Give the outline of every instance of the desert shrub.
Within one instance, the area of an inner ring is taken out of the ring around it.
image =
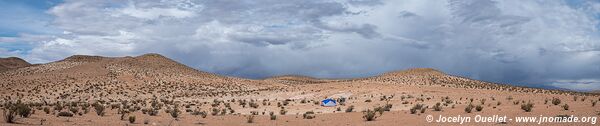
[[[250,107],[254,108],[258,108],[259,106],[260,105],[254,102],[250,102],[249,106],[250,104]]]
[[[71,107],[69,110],[73,113],[76,113],[80,110],[76,107]]]
[[[426,109],[426,107],[422,107],[424,108],[421,108],[420,113],[425,113]]]
[[[128,118],[130,123],[135,123],[136,117],[134,115],[130,115],[132,116],[128,116],[130,117]]]
[[[468,113],[471,113],[473,108],[475,107],[471,104],[470,104],[466,106],[464,111]]]
[[[220,110],[221,109],[213,108],[212,109],[211,115],[215,116],[215,115],[219,114]]]
[[[287,100],[284,100],[282,104],[284,105],[282,106],[286,106],[290,103],[288,102],[292,100],[289,99],[285,99]]]
[[[592,107],[594,107],[596,105],[597,101],[593,100],[592,100],[591,104],[592,102]]]
[[[567,104],[565,104],[561,106],[564,110],[569,110],[569,105]]]
[[[363,102],[372,102],[372,100],[368,99]]]
[[[155,109],[148,109],[147,111],[148,115],[153,116],[157,116],[159,114],[159,110]]]
[[[374,108],[374,111],[379,112],[380,115],[382,115],[384,111],[383,107],[378,107]]]
[[[376,115],[376,111],[373,111],[369,109],[367,111],[363,112],[363,118],[367,121],[373,121],[377,118]]]
[[[386,104],[384,107],[384,111],[390,111],[393,106],[392,104]]]
[[[119,107],[118,114],[119,112],[121,114],[120,118],[121,120],[125,120],[125,117],[127,116],[124,116],[130,112],[124,109],[120,108]]]
[[[534,107],[534,104],[530,102],[529,102],[525,104],[523,104],[521,105],[521,109],[525,111],[526,112],[531,112],[533,107]]]
[[[120,104],[110,104],[111,111],[113,109],[115,109],[120,107]]]
[[[83,113],[86,114],[89,112],[89,107],[82,107]]]
[[[345,105],[346,99],[347,98],[343,97],[338,99],[337,100],[340,106],[341,105]]]
[[[50,112],[50,108],[48,107],[44,107],[43,110],[46,114],[49,114]]]
[[[176,118],[178,118],[180,113],[180,109],[179,111],[177,108],[176,106],[170,113],[171,117]]]
[[[476,111],[480,112],[478,111],[482,111],[483,107],[484,106],[478,105],[475,107]]]
[[[416,114],[418,110],[422,109],[423,108],[423,104],[416,104],[410,109],[410,113],[412,114]]]
[[[253,115],[259,115],[259,112],[257,111],[251,111],[249,112]]]
[[[337,111],[341,111],[341,107],[337,107],[336,110]]]
[[[97,115],[102,116],[104,116],[105,112],[104,113],[105,108],[104,106],[98,103],[95,103],[92,105],[96,111]]]
[[[228,108],[231,114],[235,113],[235,110],[231,109],[233,108]]]
[[[315,113],[312,111],[308,111],[304,113],[303,116],[304,119],[311,119],[315,118]]]
[[[7,123],[14,123],[14,120],[16,116],[20,116],[24,118],[30,117],[32,109],[29,106],[18,101],[17,103],[6,103],[4,106],[4,112],[3,114]]]
[[[269,113],[270,117],[270,120],[276,120],[277,116],[273,113],[275,112],[271,112]]]
[[[69,112],[63,111],[64,112],[60,112],[59,111],[58,116],[65,117],[72,117],[73,115],[73,114]]]
[[[201,115],[202,118],[206,118],[207,114],[207,112],[203,111],[198,114]]]
[[[222,109],[220,115],[224,115],[228,112],[227,111],[226,109]]]
[[[282,108],[280,111],[280,112],[281,115],[285,115],[287,112],[288,111],[284,109],[286,108]]]
[[[354,105],[352,105],[348,107],[345,111],[346,112],[352,112],[354,108]]]
[[[442,109],[441,103],[437,102],[439,103],[436,103],[433,107],[434,111],[441,111]]]
[[[515,105],[517,105],[521,102],[517,101],[513,101],[514,106]]]
[[[254,121],[254,115],[249,115],[247,118],[247,123],[253,123]]]
[[[58,103],[54,106],[54,110],[57,111],[61,111],[64,107],[59,103]]]
[[[557,105],[561,103],[561,100],[557,98],[553,98],[552,100],[552,104]]]
[[[22,103],[18,103],[13,106],[18,115],[24,118],[26,118],[30,116],[32,110],[29,106]]]
[[[3,116],[6,123],[14,123],[15,120],[17,115],[17,112],[9,108],[7,109],[5,108],[3,112]],[[4,106],[7,107],[9,106]]]

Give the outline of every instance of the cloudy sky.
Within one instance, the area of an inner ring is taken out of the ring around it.
[[[77,54],[113,56],[140,55],[146,53],[159,53],[192,67],[205,71],[228,75],[251,78],[262,78],[274,75],[295,74],[331,78],[372,76],[385,72],[417,67],[428,67],[438,69],[448,73],[487,81],[525,86],[582,90],[600,90],[600,2],[589,0],[504,0],[500,1],[482,0],[299,0],[99,0],[1,0],[0,6],[0,57],[17,56],[34,63],[46,63]]]

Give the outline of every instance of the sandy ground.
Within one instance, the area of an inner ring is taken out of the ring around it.
[[[530,116],[537,117],[541,115],[545,116],[570,115],[581,117],[597,117],[600,111],[598,106],[592,107],[592,101],[597,101],[599,97],[595,96],[579,96],[577,101],[573,100],[574,96],[507,92],[490,90],[453,88],[434,86],[403,86],[371,83],[377,88],[353,88],[349,85],[364,85],[353,83],[332,83],[328,84],[313,84],[298,86],[303,90],[284,92],[261,92],[262,95],[237,97],[217,98],[204,98],[208,102],[217,99],[221,100],[242,99],[256,99],[258,102],[268,98],[271,105],[262,106],[262,101],[259,108],[242,107],[232,101],[231,106],[236,112],[232,114],[219,115],[213,116],[209,114],[206,118],[185,112],[177,119],[172,118],[169,114],[161,110],[158,116],[150,116],[139,111],[131,113],[126,116],[135,115],[136,119],[135,123],[130,123],[126,120],[120,120],[120,114],[117,114],[117,109],[111,110],[107,108],[107,114],[101,117],[96,115],[93,109],[89,113],[72,117],[60,117],[37,110],[30,118],[17,118],[17,124],[2,123],[2,125],[39,125],[42,119],[46,120],[43,125],[160,125],[158,126],[170,125],[290,125],[374,125],[459,125],[460,123],[427,122],[426,118],[429,114],[437,120],[439,116],[454,116],[471,117],[473,122],[464,122],[463,125],[541,125],[537,123],[519,123],[512,121],[508,121],[504,124],[497,122],[474,122],[475,115],[490,116],[496,115],[505,116],[513,119],[518,116]],[[316,105],[312,102],[300,103],[301,99],[318,100],[328,97],[339,97],[350,97],[346,104],[335,107],[324,107]],[[377,114],[377,118],[373,121],[366,121],[361,117],[365,114],[361,111],[383,105],[387,103],[394,105],[390,111],[386,111],[382,114]],[[474,99],[472,104],[476,105],[481,104],[481,99],[486,99],[483,110],[479,112],[475,110],[470,113],[463,111],[472,98]],[[431,107],[447,96],[455,102],[447,106],[443,106],[442,111],[434,111]],[[544,99],[553,97],[560,98],[563,104],[569,104],[569,110],[565,110],[559,105],[553,105],[549,102],[544,105]],[[409,109],[418,103],[430,106],[424,113],[410,114]],[[294,100],[285,108],[288,112],[284,115],[280,115],[277,103],[289,98]],[[535,104],[532,112],[525,112],[520,108],[523,101],[530,101]],[[589,123],[540,123],[544,125],[593,125]],[[315,119],[304,119],[302,114],[307,111],[313,111],[317,113]],[[251,115],[251,111],[258,111],[253,123],[247,123],[247,116]],[[210,110],[212,106],[205,104],[198,106],[191,106],[190,108],[198,107],[202,110]],[[277,120],[270,120],[269,112],[273,111],[277,116]],[[395,96],[388,100],[380,101],[382,95]],[[355,106],[354,112],[343,112],[351,105]],[[413,98],[400,99],[404,96],[412,95]],[[423,97],[424,101],[416,100]],[[405,100],[410,103],[402,104]],[[218,108],[225,108],[221,104]],[[342,111],[335,111],[339,107]],[[179,109],[185,111],[185,107]],[[372,100],[366,103],[365,100]],[[509,101],[509,97],[514,98]],[[580,100],[585,97],[585,101]],[[144,124],[146,119],[148,123]],[[518,105],[515,101],[520,102]]]

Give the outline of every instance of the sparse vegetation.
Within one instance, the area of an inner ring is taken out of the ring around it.
[[[385,110],[383,111],[391,111],[391,108],[394,106],[392,104],[386,103],[383,109]]]
[[[286,111],[285,108],[282,107],[281,111],[280,109],[280,114],[283,115],[285,115],[287,113],[287,109]]]
[[[437,102],[439,103],[436,103],[433,107],[434,111],[442,111],[442,108],[441,103]]]
[[[6,123],[14,123],[16,116],[16,111],[10,109],[10,108],[8,109],[4,109],[3,112],[3,116]]]
[[[561,103],[561,100],[557,98],[553,98],[552,100],[552,104],[557,105]]]
[[[483,107],[482,105],[478,105],[475,107],[476,111],[480,112],[478,111],[482,111]]]
[[[376,107],[375,106],[374,111],[379,112],[380,115],[382,115],[384,111],[383,107]]]
[[[247,123],[253,123],[254,121],[254,115],[248,115],[247,118]]]
[[[137,118],[133,115],[130,115],[128,119],[130,123],[135,123],[136,119]]]
[[[470,104],[466,106],[464,111],[468,113],[471,113],[473,108],[475,107],[471,104]]]
[[[534,104],[530,102],[525,103],[527,104],[522,104],[521,107],[521,109],[525,111],[526,112],[531,112],[534,106]]]
[[[44,107],[43,110],[46,114],[50,114],[50,108],[48,107]]]
[[[303,116],[304,119],[312,119],[316,117],[315,113],[312,111],[308,111],[304,113]]]
[[[369,109],[366,110],[368,111],[363,112],[363,118],[367,121],[373,121],[377,118],[376,115],[376,111],[373,111]]]
[[[32,110],[29,106],[24,104],[19,101],[16,103],[7,103],[4,105],[3,116],[5,120],[5,122],[10,123],[14,123],[15,120],[17,116],[22,116],[20,117],[26,118],[30,116]]]
[[[417,112],[418,111],[424,108],[423,105],[424,104],[416,104],[410,109],[410,113],[412,114],[416,114]]]
[[[345,111],[346,112],[352,112],[354,108],[354,105],[352,105],[348,107]]]
[[[64,111],[63,112],[59,112],[58,115],[58,116],[65,117],[72,117],[73,115],[73,113],[68,112]]]
[[[179,117],[180,111],[178,108],[178,105],[175,105],[175,106],[171,112],[170,113],[171,117],[172,117],[176,119]]]
[[[564,110],[569,110],[569,105],[567,104],[565,104],[561,106]]]
[[[221,110],[217,108],[212,108],[211,114],[212,116],[216,116],[218,113],[219,115],[219,113]]]
[[[105,112],[104,114],[105,107],[102,105],[98,103],[94,103],[93,106],[94,107],[97,114],[97,115],[102,116],[104,116]]]
[[[277,118],[277,116],[273,113],[275,112],[271,112],[269,113],[270,117],[270,120],[276,120]]]

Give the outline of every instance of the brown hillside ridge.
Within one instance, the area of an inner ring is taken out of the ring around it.
[[[16,57],[9,57],[7,58],[0,58],[0,72],[1,72],[13,69],[24,67],[31,66],[31,64],[24,60],[20,58]]]
[[[390,125],[461,125],[457,123],[439,123],[426,121],[426,115],[433,115],[437,120],[440,115],[470,117],[473,122],[476,115],[488,116],[499,115],[511,118],[518,116],[545,116],[572,115],[580,117],[585,116],[598,116],[600,109],[596,104],[600,98],[597,94],[521,87],[485,82],[447,74],[431,68],[417,68],[385,73],[373,77],[338,79],[326,79],[294,75],[277,76],[261,80],[223,76],[194,69],[159,54],[146,54],[141,56],[115,57],[76,55],[54,62],[36,65],[14,59],[10,63],[0,60],[2,64],[16,64],[8,70],[0,73],[0,109],[3,114],[20,105],[31,108],[30,116],[17,116],[14,123],[8,123],[2,118],[0,125],[109,125],[209,125],[226,126],[249,125],[289,125],[293,126],[312,125]],[[480,123],[466,122],[462,125],[537,125],[537,123],[517,123],[513,121]],[[326,98],[332,98],[338,101],[336,107],[322,107],[319,102]],[[544,123],[544,125],[593,125],[589,123]],[[532,104],[531,111],[526,111],[528,104]],[[474,108],[467,112],[468,105]],[[564,104],[569,104],[566,110]],[[373,120],[367,121],[372,116]]]

